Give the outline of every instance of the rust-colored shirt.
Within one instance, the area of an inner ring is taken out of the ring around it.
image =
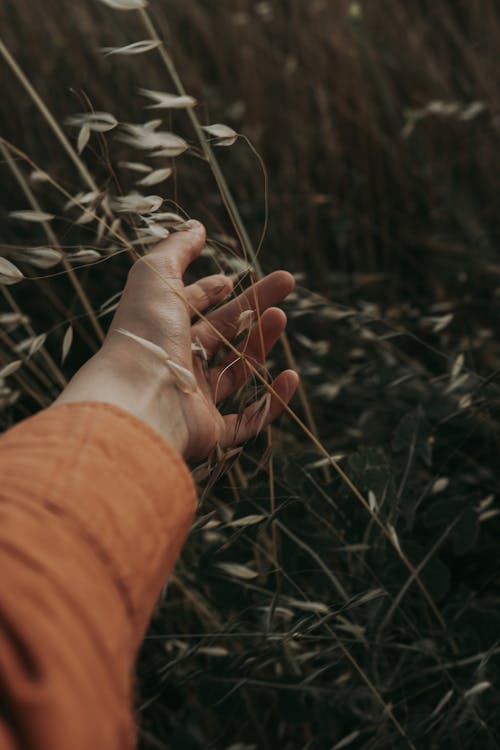
[[[134,660],[160,592],[174,564],[191,525],[195,506],[195,488],[183,459],[153,429],[126,411],[106,403],[86,402],[54,406],[16,425],[1,437],[0,447],[0,750],[128,750],[137,744],[132,704]]]

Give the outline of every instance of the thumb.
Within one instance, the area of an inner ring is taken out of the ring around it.
[[[190,220],[183,225],[167,238],[156,246],[151,252],[144,256],[144,260],[158,271],[181,278],[190,264],[199,256],[204,246],[206,235],[205,227],[197,220]],[[141,258],[138,263],[142,262]]]

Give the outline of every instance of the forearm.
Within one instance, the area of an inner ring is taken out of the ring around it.
[[[111,341],[106,341],[106,351],[102,349],[81,367],[55,401],[53,407],[76,402],[95,401],[111,404],[129,412],[158,432],[177,452],[183,455],[187,438],[186,424],[175,388],[169,380],[167,368],[152,367],[148,357],[138,356],[137,348],[129,347],[129,341],[118,335]]]
[[[152,429],[116,407],[103,404],[67,404],[47,410],[17,426],[2,438],[0,468],[2,475],[0,541],[0,566],[3,574],[0,595],[0,703],[7,708],[5,722],[21,746],[46,750],[133,747],[133,720],[130,710],[131,675],[136,652],[160,591],[176,559],[191,523],[194,507],[194,486],[181,457]]]
[[[191,524],[195,501],[194,485],[182,457],[203,461],[215,448],[223,450],[250,439],[283,411],[298,383],[296,373],[286,370],[271,382],[264,401],[248,405],[239,413],[222,414],[217,405],[235,395],[256,366],[264,365],[268,353],[285,328],[286,316],[273,306],[293,290],[294,280],[287,272],[275,272],[221,307],[214,309],[231,291],[231,281],[217,273],[185,287],[181,279],[189,264],[200,254],[206,237],[202,226],[195,222],[175,233],[133,266],[103,347],[73,378],[54,406],[10,430],[1,443],[0,566],[4,572],[0,597],[0,700],[9,713],[0,718],[0,750],[14,742],[31,750],[125,750],[134,745],[133,719],[130,709],[132,665],[157,597],[177,557]],[[239,333],[242,313],[260,315],[241,343],[229,344]],[[222,343],[229,349],[217,360]]]

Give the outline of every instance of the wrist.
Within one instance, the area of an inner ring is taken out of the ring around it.
[[[129,412],[146,423],[154,429],[173,447],[184,456],[188,442],[188,432],[181,401],[182,395],[169,379],[168,371],[151,362],[148,357],[146,362],[132,352],[129,347],[112,346],[107,341],[103,348],[86,363],[74,376],[53,404],[84,401],[99,401],[112,404]]]

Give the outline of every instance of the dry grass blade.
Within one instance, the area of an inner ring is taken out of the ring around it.
[[[153,171],[153,167],[149,165],[144,164],[137,162],[120,162],[119,165],[120,167],[143,173],[149,173]]]
[[[238,133],[228,126],[220,123],[216,123],[208,126],[202,126],[202,129],[210,135],[217,139],[214,145],[221,146],[230,146],[234,144],[238,137]]]
[[[62,344],[61,363],[63,363],[67,357],[71,348],[73,341],[73,329],[71,324],[67,329],[64,335]]]
[[[228,523],[227,525],[231,527],[244,527],[257,524],[264,520],[266,516],[262,514],[254,514],[239,518]]]
[[[71,116],[66,119],[67,126],[80,127],[87,125],[90,131],[102,133],[107,132],[115,128],[118,124],[118,122],[114,116],[108,112],[96,111],[77,114]]]
[[[238,336],[242,334],[245,331],[251,328],[256,318],[256,314],[254,310],[246,310],[241,312],[238,318],[237,322],[237,326],[235,335]]]
[[[166,228],[146,217],[142,217],[146,224],[146,226],[137,228],[137,232],[139,235],[140,242],[148,242],[152,240],[166,239],[170,233]]]
[[[115,331],[133,340],[145,349],[164,362],[168,359],[168,354],[163,348],[144,338],[125,329],[120,328],[116,328]]]
[[[268,419],[270,410],[271,402],[271,393],[266,393],[258,403],[252,418],[252,419],[256,420],[258,416],[258,422],[255,429],[256,434],[260,433],[265,425]]]
[[[450,482],[449,478],[445,477],[441,477],[436,479],[433,484],[431,488],[431,494],[438,494],[444,491],[448,486]]]
[[[12,312],[8,313],[0,313],[0,325],[4,326],[9,330],[13,329],[19,325],[24,324],[28,321],[28,317],[24,315],[19,312]]]
[[[356,600],[352,605],[352,607],[357,607],[379,598],[383,596],[387,596],[387,592],[380,588],[376,589],[367,592],[363,594],[358,598]]]
[[[466,106],[460,115],[459,114],[459,119],[466,122],[473,119],[485,111],[487,107],[485,103],[480,101],[475,101]]]
[[[20,368],[23,363],[22,360],[16,360],[6,365],[0,369],[0,379],[6,378],[16,372]]]
[[[120,137],[121,140],[134,148],[151,151],[151,156],[162,156],[173,157],[178,156],[188,149],[188,143],[181,137],[168,131],[160,131],[156,129],[161,125],[161,120],[144,125],[140,124],[124,124],[122,127],[124,132]]]
[[[201,342],[197,336],[193,342],[192,341],[191,348],[193,356],[197,356],[200,357],[203,363],[204,369],[208,369],[208,354],[205,348]]]
[[[77,264],[84,263],[91,263],[101,259],[101,254],[97,251],[90,249],[81,249],[65,255],[68,262]]]
[[[147,7],[147,0],[98,0],[103,4],[115,10],[124,11],[136,10]]]
[[[402,551],[397,533],[393,525],[387,523],[387,529],[390,541],[401,556],[402,555]]]
[[[140,89],[140,93],[147,98],[152,99],[154,103],[147,106],[148,109],[186,109],[196,106],[197,103],[194,97],[187,95],[180,95],[162,92],[146,89]]]
[[[47,338],[47,334],[41,334],[32,338],[27,352],[27,357],[30,358],[40,350],[44,345]]]
[[[368,500],[370,509],[373,513],[377,513],[379,509],[377,499],[375,495],[372,490],[369,490],[368,495]]]
[[[49,177],[47,173],[41,170],[33,170],[29,176],[30,182],[35,183],[43,183],[48,181]]]
[[[165,168],[161,169],[155,170],[148,174],[137,182],[136,184],[142,186],[153,186],[162,182],[169,178],[172,174],[173,170],[170,168]]]
[[[122,47],[105,47],[100,49],[106,56],[115,55],[136,55],[145,53],[156,48],[161,45],[161,41],[151,40],[141,40]]]
[[[250,580],[254,579],[258,576],[257,572],[246,566],[236,563],[221,563],[216,563],[216,567],[220,569],[232,577],[235,577],[244,580]]]
[[[170,372],[177,387],[184,393],[194,393],[197,389],[197,382],[192,372],[172,360],[164,349],[158,345],[125,329],[117,328],[117,332],[130,338],[161,360],[166,366]]]
[[[324,615],[329,613],[330,611],[329,607],[323,602],[305,601],[297,599],[291,598],[286,598],[286,602],[289,606],[301,611],[310,612],[317,614]]]
[[[84,210],[80,215],[75,221],[75,224],[81,225],[88,224],[95,220],[96,216],[93,210]]]
[[[55,217],[54,215],[46,212],[35,210],[17,210],[9,213],[9,217],[20,220],[30,222],[45,222],[52,221]]]
[[[439,702],[435,708],[430,716],[432,718],[440,713],[447,704],[451,699],[454,693],[453,689],[450,689],[443,697]]]
[[[185,219],[178,214],[171,212],[161,212],[154,215],[155,220],[160,221],[168,225],[178,227],[179,224],[185,224]]]
[[[77,153],[80,154],[83,152],[89,141],[91,133],[90,127],[89,127],[88,123],[84,123],[81,127],[78,134],[77,143]]]
[[[464,698],[469,699],[477,695],[481,694],[493,686],[490,681],[481,681],[469,689],[464,693]]]
[[[460,353],[456,358],[452,365],[451,376],[452,378],[456,378],[459,374],[464,366],[465,358],[464,354]]]
[[[11,262],[5,258],[0,257],[0,284],[4,284],[9,285],[15,284],[21,281],[25,278],[22,272]]]
[[[113,209],[121,213],[137,213],[139,214],[152,213],[158,210],[163,205],[163,197],[154,195],[144,196],[137,193],[131,193],[125,196],[118,196],[112,201]]]
[[[196,392],[197,388],[197,382],[195,377],[191,371],[170,359],[167,359],[166,363],[172,374],[176,385],[182,392],[189,394]]]
[[[100,195],[99,191],[92,191],[86,192],[80,191],[69,199],[64,206],[64,211],[76,206],[79,207],[85,206],[96,202]]]

